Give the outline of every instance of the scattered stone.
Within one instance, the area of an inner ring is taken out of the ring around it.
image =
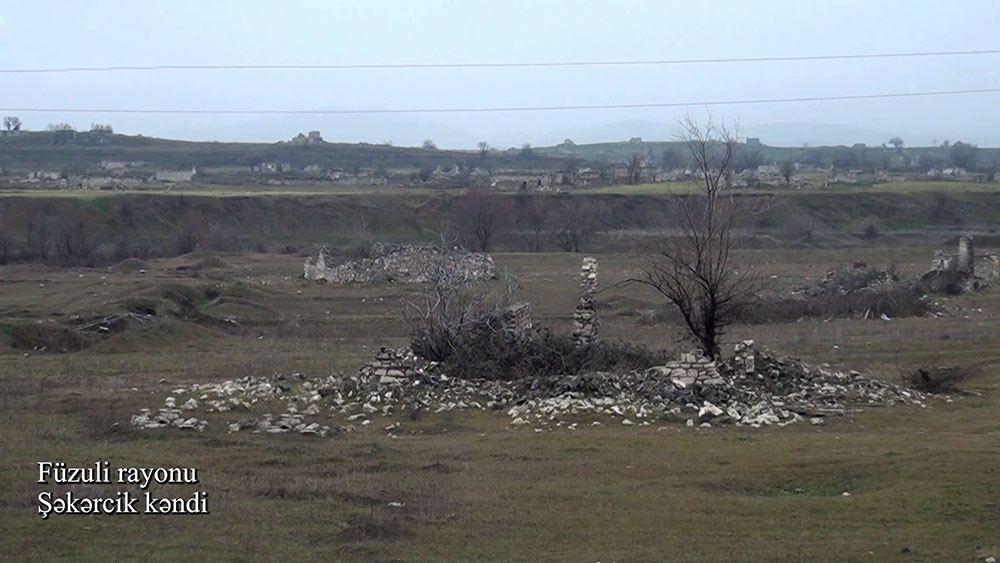
[[[365,284],[394,282],[411,283],[427,282],[443,269],[460,282],[469,282],[494,278],[496,274],[493,258],[487,254],[468,252],[459,248],[444,248],[426,245],[385,245],[378,242],[372,249],[370,257],[346,262],[333,268],[329,264],[329,255],[325,246],[321,248],[318,256],[314,261],[311,256],[306,259],[303,272],[306,279],[316,281],[325,281],[338,284]]]
[[[722,424],[756,427],[804,422],[821,426],[830,417],[867,407],[902,405],[926,406],[926,396],[920,392],[866,377],[856,371],[840,372],[757,349],[751,340],[737,343],[733,359],[716,363],[693,352],[663,366],[619,374],[601,372],[528,378],[512,382],[450,378],[440,373],[436,364],[420,360],[409,350],[379,349],[374,360],[354,375],[336,375],[320,378],[297,377],[243,378],[218,383],[198,384],[175,390],[155,414],[147,408],[132,418],[132,424],[141,428],[173,427],[203,430],[208,423],[180,413],[202,407],[205,412],[258,411],[285,403],[280,415],[265,414],[226,423],[230,432],[289,433],[324,436],[332,432],[349,432],[372,425],[379,418],[420,411],[436,413],[467,410],[505,411],[513,426],[577,428],[580,416],[619,419],[624,426],[649,425],[651,421],[682,421],[689,426],[711,427]],[[329,426],[320,421],[305,418],[321,415],[344,422],[345,426]],[[189,397],[178,409],[176,396]],[[389,433],[397,425],[378,425]],[[589,423],[600,427],[599,419]]]

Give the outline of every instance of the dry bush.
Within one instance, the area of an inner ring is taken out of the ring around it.
[[[205,234],[206,226],[206,222],[204,216],[198,211],[194,209],[190,209],[184,214],[178,227],[178,230],[172,241],[172,249],[174,254],[179,255],[190,253],[197,249],[201,244]]]
[[[903,375],[904,382],[911,387],[922,392],[933,393],[962,393],[960,386],[978,375],[978,370],[970,366],[947,365],[929,366],[925,365]]]
[[[547,330],[527,326],[525,310],[514,299],[516,288],[506,277],[496,284],[470,283],[460,273],[448,270],[443,263],[432,271],[430,287],[420,295],[404,299],[404,314],[411,331],[411,349],[420,357],[442,363],[446,372],[455,377],[467,379],[515,380],[527,377],[581,373],[591,371],[623,371],[646,368],[666,360],[665,354],[653,352],[641,347],[604,342],[584,348],[578,348],[570,337],[552,334]]]
[[[60,265],[93,265],[97,245],[96,238],[92,230],[82,217],[76,217],[72,215],[62,218],[55,231],[54,257]]]
[[[241,250],[242,246],[238,232],[236,229],[216,223],[212,223],[205,229],[201,243],[204,248],[210,250],[224,252],[236,252]]]
[[[515,287],[509,279],[502,279],[499,284],[472,283],[461,273],[451,269],[440,259],[430,270],[428,289],[415,296],[404,298],[402,313],[410,328],[412,349],[416,354],[433,361],[444,361],[462,347],[465,340],[471,333],[482,331],[504,331],[505,314],[514,304]]]
[[[469,326],[467,332],[459,334],[452,353],[442,360],[445,369],[451,376],[466,379],[481,379],[510,381],[528,378],[558,375],[573,375],[603,371],[619,373],[646,368],[667,362],[667,354],[629,344],[604,341],[581,349],[568,335],[555,335],[547,330],[536,330],[519,338],[514,338],[509,333],[488,325]]]
[[[0,226],[0,265],[8,263],[14,256],[14,243],[13,239],[4,228],[3,226]]]

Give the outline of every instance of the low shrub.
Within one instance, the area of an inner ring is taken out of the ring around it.
[[[916,390],[929,393],[959,393],[963,392],[960,385],[965,383],[977,375],[978,371],[970,366],[940,365],[938,366],[922,366],[903,376],[904,382]]]
[[[536,329],[520,334],[506,329],[494,319],[488,321],[472,324],[457,332],[436,331],[432,334],[427,332],[414,334],[410,347],[419,355],[441,362],[446,373],[456,378],[512,381],[526,378],[553,375],[570,375],[598,371],[622,372],[646,368],[668,362],[668,354],[632,344],[604,341],[585,347],[578,347],[568,335],[556,335],[545,329]]]

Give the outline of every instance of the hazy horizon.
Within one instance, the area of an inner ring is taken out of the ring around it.
[[[842,1],[815,6],[799,2],[772,2],[765,8],[731,0],[698,7],[681,2],[510,2],[499,5],[482,2],[300,2],[293,6],[254,2],[128,2],[113,0],[96,7],[65,1],[0,7],[0,68],[180,64],[351,64],[499,62],[759,57],[990,49],[1000,5],[978,0],[958,6],[924,3]],[[655,66],[554,68],[163,71],[2,75],[1,107],[184,109],[363,109],[648,103],[823,96],[987,88],[1000,86],[999,54],[878,60],[808,61]],[[110,123],[118,132],[189,140],[277,141],[306,130],[320,130],[326,140],[414,145],[429,137],[443,148],[473,148],[481,139],[501,148],[528,143],[547,146],[568,137],[577,142],[672,139],[677,119],[695,109],[630,109],[434,115],[248,117],[18,113],[28,129],[41,129],[55,121],[86,129],[93,122]],[[1000,147],[1000,110],[997,93],[919,98],[742,105],[711,109],[716,119],[739,120],[745,133],[771,145],[881,143],[898,134],[911,146],[957,140]]]

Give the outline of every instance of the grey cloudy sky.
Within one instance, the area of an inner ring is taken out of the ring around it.
[[[1000,3],[995,0],[825,1],[517,1],[338,1],[40,0],[0,2],[0,68],[177,64],[298,64],[549,61],[742,57],[990,49],[1000,48]],[[819,96],[1000,87],[1000,55],[911,59],[580,68],[114,72],[0,76],[0,107],[105,107],[175,109],[331,109],[606,104]],[[569,136],[578,141],[616,140],[635,135],[650,139],[672,137],[675,120],[687,110],[635,109],[621,110],[402,116],[189,117],[20,114],[27,127],[37,129],[57,120],[88,128],[91,122],[110,122],[121,132],[199,139],[275,141],[306,129],[320,129],[328,140],[415,143],[429,136],[441,145],[470,148],[483,138],[501,146],[550,143]],[[956,139],[1000,146],[1000,93],[931,98],[734,106],[712,109],[716,118],[739,119],[744,130],[774,144],[863,141],[880,143],[887,134],[901,134],[909,145]]]

